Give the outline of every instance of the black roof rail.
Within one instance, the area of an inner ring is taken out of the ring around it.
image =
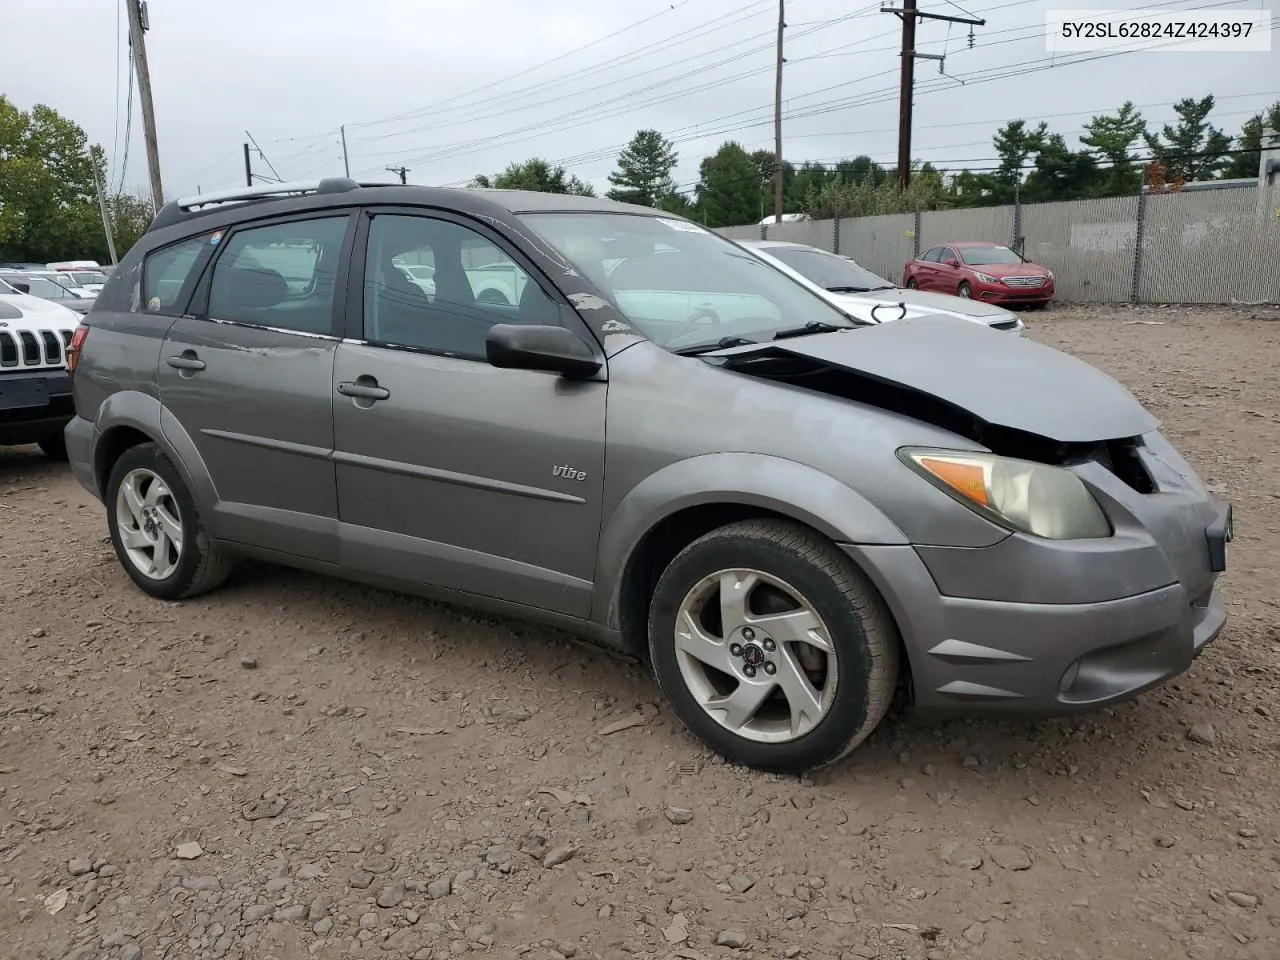
[[[194,212],[216,206],[314,194],[340,194],[364,187],[396,185],[385,183],[359,182],[348,177],[334,177],[317,180],[284,182],[251,187],[241,187],[178,198],[165,203],[158,212],[152,224],[152,230],[179,222]]]

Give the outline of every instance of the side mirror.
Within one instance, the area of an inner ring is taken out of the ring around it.
[[[28,283],[20,281],[14,281],[9,284],[21,294],[30,294],[30,286]]]
[[[949,258],[944,262],[948,267],[955,268],[959,268],[960,264],[958,260],[954,258]]]
[[[552,325],[498,324],[491,327],[486,339],[486,358],[492,366],[500,368],[546,371],[573,377],[587,377],[597,372],[603,365],[588,345],[574,332],[564,327]]]

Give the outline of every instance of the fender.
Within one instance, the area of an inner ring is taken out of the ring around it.
[[[176,465],[193,498],[203,514],[212,518],[212,513],[208,508],[217,502],[218,498],[209,473],[194,443],[180,424],[162,405],[158,398],[138,391],[124,391],[108,396],[98,408],[95,423],[95,435],[91,453],[96,473],[99,467],[99,448],[103,437],[115,428],[126,427],[135,429],[151,438]]]
[[[619,623],[619,594],[627,562],[646,533],[665,518],[688,507],[728,503],[759,507],[807,524],[838,543],[906,545],[909,541],[898,527],[865,497],[834,477],[796,461],[754,453],[716,453],[696,456],[672,463],[645,478],[624,497],[608,518],[601,535],[592,605],[593,619],[617,630]]]

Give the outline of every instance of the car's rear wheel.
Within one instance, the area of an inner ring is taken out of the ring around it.
[[[972,298],[973,295],[971,285],[966,281],[962,281],[959,285],[957,293],[959,297],[968,298]]]
[[[110,534],[119,561],[134,583],[143,591],[159,599],[174,600],[192,596],[216,588],[230,572],[231,560],[224,549],[211,541],[179,471],[154,443],[145,443],[129,448],[115,463],[109,476],[105,496]]]
[[[782,520],[736,522],[707,534],[684,549],[663,572],[651,601],[648,644],[657,681],[679,717],[693,733],[729,760],[762,769],[791,772],[817,768],[842,758],[869,735],[888,710],[900,670],[897,629],[880,595],[858,568],[833,544],[807,528]]]
[[[914,277],[907,278],[906,288],[911,289],[918,289],[918,283]]]
[[[61,431],[47,435],[38,441],[38,445],[46,457],[53,460],[64,461],[68,459],[68,454],[64,435]]]

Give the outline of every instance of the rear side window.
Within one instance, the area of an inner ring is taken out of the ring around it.
[[[191,270],[208,241],[207,234],[167,246],[154,251],[145,258],[143,270],[143,302],[145,311],[149,313],[172,314],[181,310],[184,305],[179,300]]]
[[[332,334],[336,278],[349,219],[346,215],[295,221],[235,231],[214,265],[209,292],[208,315],[215,318],[304,333]]]

